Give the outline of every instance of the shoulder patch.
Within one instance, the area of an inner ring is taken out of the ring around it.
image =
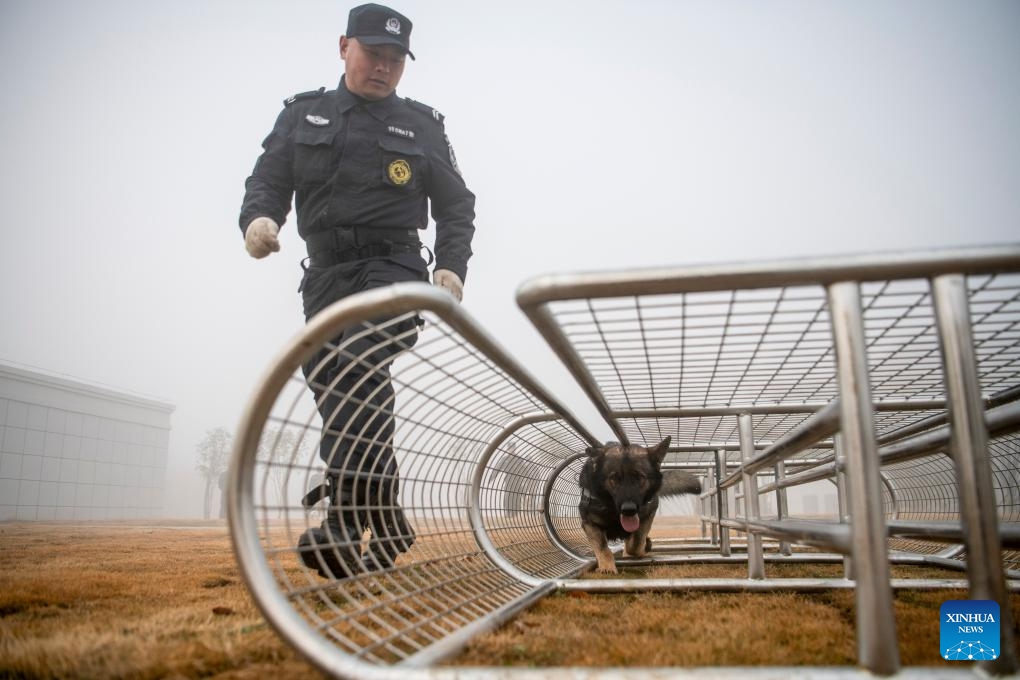
[[[325,87],[318,88],[320,89],[296,94],[284,100],[284,106],[289,106],[297,101],[305,99],[321,97],[325,91]]]
[[[425,104],[406,97],[404,99],[406,103],[419,112],[428,116],[441,125],[444,123],[444,116],[437,110]]]

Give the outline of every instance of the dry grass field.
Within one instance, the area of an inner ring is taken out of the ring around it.
[[[283,643],[261,617],[238,574],[226,529],[219,523],[160,524],[0,524],[0,677],[59,678],[312,678],[320,675]],[[811,594],[674,593],[610,594],[565,593],[549,596],[499,630],[477,639],[449,666],[589,666],[854,665],[854,598],[850,590]],[[965,598],[964,592],[897,592],[896,613],[904,665],[935,666],[946,664],[937,656],[939,607],[944,600]],[[743,577],[742,566],[685,565],[626,569],[624,577]],[[839,565],[770,565],[770,576],[839,576]],[[959,573],[896,567],[894,577],[961,577]],[[1013,618],[1020,621],[1020,595],[1012,598]]]
[[[55,524],[0,524],[0,677],[53,678],[266,678],[283,679],[319,677],[317,673],[277,637],[258,612],[240,578],[225,527],[219,522],[203,526]]]
[[[845,590],[816,593],[715,593],[709,592],[614,594],[563,593],[551,595],[498,631],[474,641],[453,665],[595,666],[854,666],[856,657],[854,592]],[[897,591],[895,605],[901,662],[907,667],[961,666],[938,658],[940,605],[947,599],[967,599],[966,591]],[[746,577],[746,567],[735,565],[686,565],[627,570],[632,577],[666,578]],[[841,577],[842,565],[768,565],[771,577]],[[960,573],[934,569],[892,567],[893,578],[961,578]],[[1014,621],[1020,613],[1020,596],[1013,596]],[[576,626],[563,625],[565,621],[578,622]]]

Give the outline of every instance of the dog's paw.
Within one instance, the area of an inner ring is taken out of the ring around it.
[[[618,574],[618,571],[615,565],[610,565],[605,567],[601,566],[596,568],[595,572],[599,574]]]

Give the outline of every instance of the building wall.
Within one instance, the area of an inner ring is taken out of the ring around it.
[[[172,405],[81,382],[0,364],[0,520],[121,519],[161,517],[163,509]]]

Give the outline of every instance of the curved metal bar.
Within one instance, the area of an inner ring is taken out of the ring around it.
[[[897,520],[900,514],[900,508],[899,501],[895,486],[893,482],[885,471],[881,470],[879,472],[879,477],[880,481],[890,495],[892,509],[890,519]]]
[[[227,518],[231,540],[240,571],[260,611],[281,637],[308,661],[325,673],[340,677],[384,678],[386,674],[376,667],[345,655],[337,655],[331,642],[309,626],[278,588],[275,578],[258,543],[259,532],[252,509],[254,502],[254,480],[243,463],[257,451],[263,424],[268,417],[276,395],[284,386],[293,373],[311,354],[316,346],[303,341],[300,334],[288,346],[257,383],[259,387],[250,399],[240,420],[228,470],[227,495]]]
[[[1020,270],[1020,244],[1004,244],[992,246],[933,251],[865,254],[835,258],[804,258],[761,263],[741,263],[558,275],[545,275],[528,280],[518,288],[517,303],[526,313],[539,305],[553,301],[580,298],[615,297],[739,289],[748,289],[819,284],[824,285],[848,280],[869,281],[897,278],[923,278],[946,273],[982,274]]]
[[[389,675],[384,669],[346,654],[338,654],[330,638],[313,629],[281,591],[259,543],[259,530],[253,512],[255,502],[252,469],[260,438],[277,396],[284,391],[290,378],[321,347],[337,336],[346,327],[370,318],[393,317],[412,312],[429,311],[441,319],[508,375],[553,411],[585,440],[597,445],[598,439],[586,429],[567,407],[549,392],[466,313],[448,293],[430,285],[418,283],[402,283],[369,291],[338,301],[313,318],[283,348],[260,379],[242,414],[232,452],[227,485],[228,523],[240,570],[251,591],[256,604],[276,631],[303,656],[323,672],[339,677],[375,678]],[[529,577],[521,581],[535,587],[543,580]]]
[[[542,335],[550,347],[561,360],[621,443],[629,445],[629,440],[618,420],[614,417],[610,406],[587,367],[583,359],[579,356],[547,307],[541,306],[522,306],[523,311]],[[596,446],[601,443],[593,441],[591,445]]]
[[[521,418],[511,423],[492,439],[476,465],[471,484],[471,501],[469,507],[469,518],[476,541],[492,562],[506,573],[519,581],[537,588],[548,581],[522,570],[504,556],[491,539],[485,526],[480,507],[481,485],[487,465],[492,456],[509,436],[524,426],[536,423],[560,420],[556,414],[540,414]],[[557,536],[553,543],[566,553],[573,555],[572,551],[566,549]],[[551,528],[547,516],[548,503],[546,502],[545,522],[547,531]],[[556,532],[550,532],[551,540]]]
[[[543,518],[551,541],[564,552],[582,561],[591,562],[590,558],[580,554],[565,544],[560,537],[552,522],[549,511],[550,501],[554,485],[561,473],[575,461],[586,456],[586,452],[578,454],[564,459],[557,467],[552,470],[547,478],[543,494],[544,511]]]

